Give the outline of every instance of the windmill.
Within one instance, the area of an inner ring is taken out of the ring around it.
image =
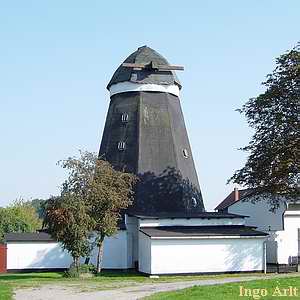
[[[146,46],[139,48],[124,61],[115,72],[107,87],[110,93],[110,102],[101,144],[99,153],[99,157],[107,160],[116,168],[137,174],[140,179],[137,185],[134,203],[130,209],[136,213],[150,214],[176,212],[183,213],[203,212],[204,208],[199,184],[179,98],[179,93],[182,86],[176,75],[174,70],[184,70],[182,66],[170,65],[166,59],[154,50]]]

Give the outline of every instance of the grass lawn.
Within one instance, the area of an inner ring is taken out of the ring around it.
[[[48,273],[9,273],[0,275],[0,300],[11,300],[13,289],[31,287],[37,286],[42,284],[65,285],[69,285],[77,288],[81,291],[88,291],[115,288],[132,285],[139,283],[167,282],[176,281],[183,281],[200,279],[232,277],[240,276],[242,275],[222,275],[212,276],[214,275],[205,276],[201,275],[197,276],[163,276],[158,279],[152,279],[135,272],[113,272],[103,271],[100,276],[84,279],[63,278],[63,273],[54,272]],[[251,274],[256,276],[261,274]]]
[[[208,275],[178,276],[161,276],[157,279],[153,279],[133,271],[131,272],[113,272],[103,271],[100,276],[82,279],[66,278],[63,277],[63,273],[54,272],[44,273],[9,273],[0,275],[0,300],[11,300],[12,296],[13,290],[19,288],[35,287],[44,284],[70,286],[79,290],[80,291],[92,291],[117,288],[134,285],[140,283],[173,282],[176,281],[184,281],[204,279],[247,276],[265,276],[259,273],[243,274]],[[159,299],[172,299],[170,298],[156,298]],[[215,298],[202,298],[205,299],[217,299]],[[209,287],[207,291],[213,288]],[[188,299],[186,298],[177,298],[180,299]],[[199,299],[197,297],[193,299]]]
[[[144,299],[151,300],[194,300],[198,299],[209,300],[233,300],[260,299],[264,300],[287,299],[295,300],[300,298],[300,277],[293,277],[289,278],[257,280],[243,283],[234,283],[221,285],[205,286],[197,286],[173,292],[168,292],[158,293]],[[251,289],[252,296],[247,296],[245,290],[243,289],[240,297],[240,288],[241,286],[246,289]],[[290,291],[288,287],[298,288],[299,292]],[[258,290],[256,289],[266,289],[266,291]],[[283,290],[287,288],[287,292]]]
[[[12,287],[10,286],[8,286],[4,284],[0,283],[0,300],[8,300],[12,299]]]

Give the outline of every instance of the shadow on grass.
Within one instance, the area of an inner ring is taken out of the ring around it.
[[[100,277],[115,278],[121,278],[125,277],[127,278],[134,277],[138,277],[142,278],[146,276],[142,274],[137,272],[134,270],[118,271],[108,270],[104,270],[100,272],[102,273],[96,275],[96,277]]]
[[[63,277],[63,273],[53,272],[52,274],[51,272],[47,273],[37,273],[33,272],[31,273],[11,273],[13,274],[8,273],[4,274],[0,274],[0,282],[3,281],[11,281],[36,280],[47,280],[51,279],[53,280],[60,279]]]
[[[21,282],[26,281],[46,281],[67,280],[71,279],[76,281],[76,278],[65,278],[63,272],[31,272],[29,273],[12,273],[0,274],[0,282],[7,281],[17,281]],[[108,279],[115,280],[128,278],[127,279],[133,278],[131,279],[137,278],[141,279],[146,277],[144,275],[137,272],[133,270],[127,271],[123,271],[103,270],[101,273],[91,278],[95,280],[100,279]]]

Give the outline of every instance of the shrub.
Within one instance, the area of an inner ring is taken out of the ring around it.
[[[77,278],[81,277],[82,274],[92,274],[96,273],[96,269],[94,265],[90,264],[82,264],[84,265],[80,265],[77,269],[77,267],[73,265],[70,266],[69,270],[65,271],[64,276],[64,277],[69,278]]]

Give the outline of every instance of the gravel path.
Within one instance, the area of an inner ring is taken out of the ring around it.
[[[133,300],[142,298],[158,292],[177,290],[198,285],[198,286],[230,283],[235,282],[249,281],[258,279],[287,277],[300,276],[297,274],[280,274],[278,275],[273,275],[266,277],[257,276],[245,277],[240,277],[217,279],[186,281],[166,283],[144,284],[138,284],[134,286],[120,288],[108,290],[89,292],[80,292],[73,287],[54,285],[46,285],[36,288],[15,290],[15,300],[90,300],[110,300],[114,299],[121,300]]]

